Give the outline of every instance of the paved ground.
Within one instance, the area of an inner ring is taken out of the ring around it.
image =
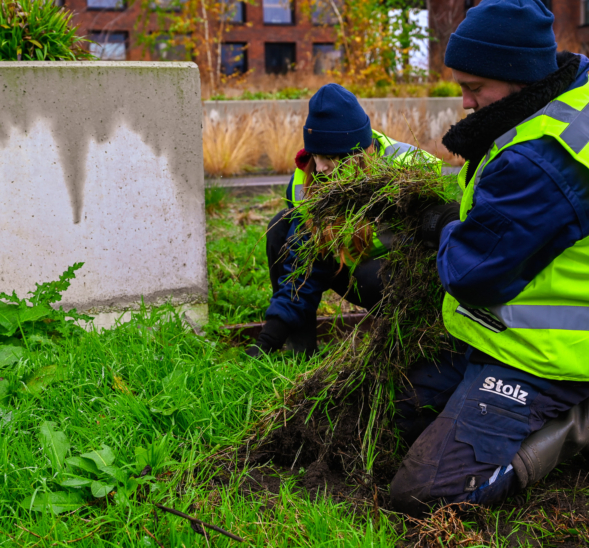
[[[215,186],[215,185],[224,187],[241,188],[263,187],[279,185],[288,185],[291,175],[271,175],[269,176],[254,176],[230,178],[205,179],[205,183],[207,187]],[[458,173],[461,169],[457,167],[447,167],[443,169],[444,173]]]

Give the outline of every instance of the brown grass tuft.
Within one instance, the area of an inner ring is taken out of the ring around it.
[[[213,176],[227,176],[236,174],[242,171],[245,166],[257,166],[262,150],[262,146],[260,138],[261,128],[256,115],[245,115],[216,119],[210,116],[205,112],[203,118],[203,151],[205,172]]]
[[[478,507],[470,505],[463,504],[461,505],[451,505],[443,506],[427,517],[423,519],[408,518],[418,527],[418,531],[410,536],[417,536],[419,540],[414,544],[415,548],[463,548],[475,546],[492,546],[496,543],[489,545],[485,540],[484,536],[478,531],[467,529],[459,516],[467,507],[483,510]]]
[[[285,113],[274,109],[269,113],[262,117],[260,123],[263,128],[262,140],[264,145],[264,151],[268,158],[271,168],[277,173],[290,173],[294,172],[295,166],[295,159],[296,153],[304,147],[302,129],[304,122],[303,117],[292,112]]]

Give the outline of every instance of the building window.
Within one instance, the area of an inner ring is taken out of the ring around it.
[[[315,43],[313,46],[313,52],[314,74],[322,74],[341,67],[342,59],[342,53],[341,49],[335,47],[335,44],[331,43]]]
[[[186,0],[152,0],[149,5],[150,5],[150,9],[157,11],[157,10],[168,11],[177,11],[175,12],[181,11],[182,4],[186,3]]]
[[[294,69],[296,59],[295,54],[296,48],[295,43],[265,43],[265,65],[266,73],[271,74],[285,74],[290,70]]]
[[[294,19],[293,4],[291,0],[263,0],[263,16],[265,24],[288,25],[294,24]]]
[[[245,23],[245,4],[243,1],[227,0],[223,0],[223,3],[226,4],[226,11],[223,18],[227,22],[237,24],[241,24]]]
[[[246,43],[225,43],[221,45],[221,65],[223,74],[230,76],[234,74],[244,74],[247,70],[247,56]]]
[[[122,10],[126,8],[126,4],[125,0],[87,0],[87,8],[90,10]]]
[[[343,7],[343,0],[319,0],[313,0],[311,4],[311,19],[313,25],[334,25],[338,23],[339,19],[333,5],[339,10],[340,14]]]
[[[172,41],[170,36],[165,34],[159,34],[155,39],[153,45],[153,58],[160,61],[186,61],[187,57],[186,48],[184,42],[185,36],[175,36]]]
[[[102,60],[107,60],[122,61],[126,60],[127,52],[127,40],[128,36],[126,32],[90,32],[89,38],[95,43],[90,43],[89,48],[90,52]]]

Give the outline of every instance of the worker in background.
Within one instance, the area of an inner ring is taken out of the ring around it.
[[[558,50],[553,31],[553,15],[540,0],[485,0],[471,9],[449,41],[444,61],[463,90],[463,107],[475,111],[450,129],[442,141],[447,148],[467,161],[458,179],[464,190],[459,212],[452,205],[437,207],[425,213],[422,238],[439,249],[437,262],[440,279],[447,293],[443,308],[444,323],[451,335],[464,344],[465,354],[443,354],[436,363],[419,363],[409,375],[413,386],[401,394],[397,407],[399,423],[409,442],[415,440],[390,486],[393,509],[418,515],[434,501],[492,504],[541,479],[551,469],[589,444],[589,157],[589,58]]]
[[[345,257],[353,255],[359,250],[351,250],[349,255],[331,256],[314,262],[311,274],[307,279],[291,280],[289,276],[295,268],[300,242],[295,236],[299,230],[300,219],[295,212],[284,209],[269,222],[267,236],[267,253],[273,293],[270,305],[266,312],[266,323],[255,345],[246,351],[252,357],[281,349],[287,340],[291,349],[298,353],[312,354],[317,349],[317,310],[324,292],[331,289],[355,305],[371,310],[382,298],[383,285],[378,273],[382,262],[380,258],[387,253],[385,236],[374,233],[370,247],[364,254],[367,258],[354,268],[353,275],[357,282],[356,288],[350,288],[351,264],[346,264]],[[315,176],[329,176],[340,162],[364,151],[377,154],[399,163],[410,161],[417,149],[413,146],[396,141],[372,129],[370,120],[354,95],[340,85],[329,84],[322,87],[310,100],[308,116],[303,131],[305,149],[297,154],[296,162],[297,168],[287,188],[286,199],[289,210],[297,206],[304,198],[305,189],[312,183]],[[420,151],[434,161],[434,157]]]

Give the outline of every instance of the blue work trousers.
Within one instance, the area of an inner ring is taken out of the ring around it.
[[[427,510],[428,504],[438,500],[447,503],[465,501],[487,505],[501,501],[515,491],[517,483],[511,462],[525,439],[551,419],[556,417],[589,397],[589,382],[557,381],[541,378],[506,365],[473,362],[473,348],[468,348],[465,353],[442,353],[438,361],[418,363],[409,374],[410,385],[400,393],[396,406],[397,424],[411,447],[391,485],[391,500],[396,510],[417,516]]]

